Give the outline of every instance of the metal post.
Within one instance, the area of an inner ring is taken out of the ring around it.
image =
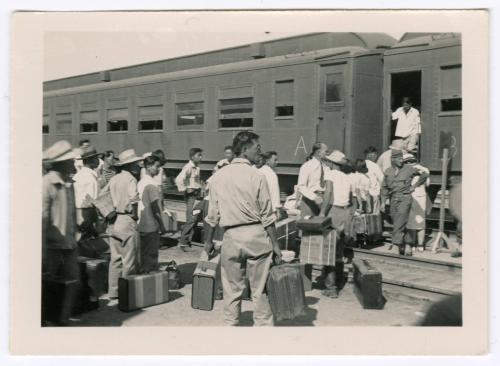
[[[445,148],[443,151],[442,166],[441,196],[440,208],[439,223],[439,231],[435,236],[433,240],[432,247],[432,253],[436,253],[441,248],[443,240],[450,246],[450,242],[444,231],[445,207],[445,195],[447,184],[447,172],[449,160],[449,149]]]

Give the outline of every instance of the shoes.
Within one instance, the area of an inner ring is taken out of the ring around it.
[[[118,305],[118,299],[116,298],[111,298],[106,305],[108,307],[113,307],[117,305]]]
[[[417,247],[418,252],[424,252],[424,246],[420,245]]]
[[[222,291],[218,291],[215,296],[215,300],[223,300],[223,293]]]
[[[335,288],[331,289],[326,289],[322,291],[322,295],[326,297],[333,298],[338,298],[338,290]]]
[[[390,244],[388,248],[389,251],[391,251],[393,247],[393,244]]]
[[[410,245],[406,245],[405,247],[404,254],[407,256],[412,256],[413,254],[413,249]]]
[[[399,255],[405,255],[405,247],[403,245],[399,245],[398,247]]]
[[[191,247],[191,245],[185,244],[180,244],[179,242],[178,247],[179,249],[185,252],[189,251],[189,250]]]
[[[451,253],[451,257],[455,258],[460,257],[462,257],[462,253],[460,251],[456,250],[455,251]]]

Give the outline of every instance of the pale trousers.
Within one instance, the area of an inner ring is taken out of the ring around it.
[[[268,298],[265,292],[266,283],[272,261],[272,244],[263,226],[259,224],[240,226],[227,229],[224,235],[221,251],[221,272],[224,302],[224,324],[235,326],[239,324],[241,309],[242,296],[245,288],[245,266],[246,268],[246,276],[250,285],[252,301],[254,306],[253,318],[255,326],[272,326],[274,322]]]

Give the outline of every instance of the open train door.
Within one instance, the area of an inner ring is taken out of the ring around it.
[[[330,64],[320,66],[319,99],[319,119],[317,129],[317,140],[326,143],[330,150],[337,149],[345,152],[345,140],[346,132],[345,115],[346,95],[345,74],[346,76],[347,62]]]

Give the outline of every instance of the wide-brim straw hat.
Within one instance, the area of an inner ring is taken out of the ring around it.
[[[135,151],[134,149],[128,149],[119,154],[117,163],[114,164],[117,166],[122,166],[136,162],[145,159],[141,156],[138,156]]]
[[[78,148],[73,148],[69,142],[65,140],[61,140],[56,142],[51,146],[44,151],[42,157],[44,163],[50,163],[76,159],[82,154],[82,150]]]
[[[334,150],[330,155],[326,156],[326,158],[334,163],[339,164],[345,164],[346,160],[346,156],[342,152],[338,150]]]

